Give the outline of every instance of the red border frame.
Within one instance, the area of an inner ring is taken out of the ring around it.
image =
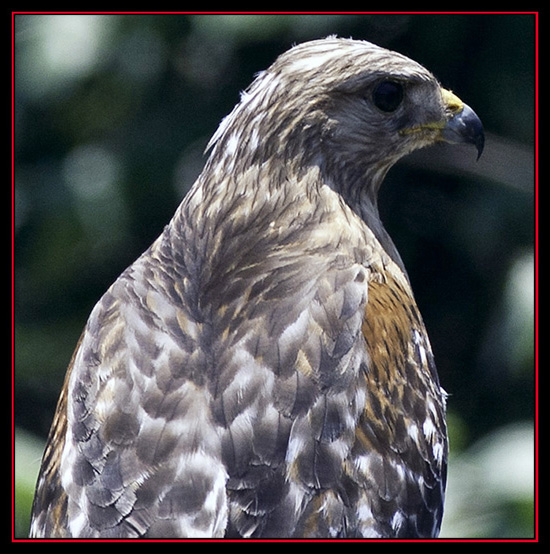
[[[539,96],[538,92],[539,78],[538,72],[539,66],[539,11],[429,11],[372,12],[358,11],[322,11],[318,12],[304,11],[274,12],[268,11],[218,11],[214,12],[194,11],[145,11],[141,12],[119,11],[11,11],[11,30],[12,34],[11,49],[11,137],[12,141],[11,156],[11,172],[12,176],[11,197],[11,299],[11,369],[12,373],[11,394],[11,443],[12,453],[11,488],[12,517],[11,540],[16,543],[42,542],[47,543],[63,542],[120,543],[130,542],[161,543],[184,542],[201,543],[232,542],[236,543],[281,542],[299,543],[332,542],[340,543],[403,542],[476,543],[528,543],[539,542],[539,462],[539,447],[538,443],[539,429],[539,404],[538,400],[539,372],[539,358],[538,354],[539,340],[538,310],[539,290],[538,272],[539,268],[539,219],[538,215],[539,197],[538,191],[539,175],[538,167],[539,155]],[[16,15],[68,15],[72,14],[87,15],[208,15],[281,14],[304,15],[322,14],[379,15],[390,14],[413,15],[487,15],[535,15],[535,21],[535,252],[535,469],[534,504],[534,538],[518,539],[445,539],[348,539],[112,539],[36,539],[14,538],[15,472],[14,448],[15,440],[14,405],[14,372],[15,362],[14,333],[14,249],[15,234],[14,221],[15,188],[14,184],[15,154],[14,138],[15,134],[15,92],[14,87],[15,45],[15,32],[14,28]]]

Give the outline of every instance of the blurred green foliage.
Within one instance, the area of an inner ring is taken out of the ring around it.
[[[229,112],[255,73],[263,69],[292,44],[333,34],[371,41],[406,54],[429,68],[481,116],[488,134],[486,151],[479,164],[470,150],[434,148],[406,159],[390,172],[380,200],[384,220],[404,258],[431,337],[442,383],[448,393],[452,456],[448,501],[443,536],[533,537],[534,303],[534,184],[533,179],[535,48],[535,16],[527,14],[439,15],[20,15],[15,16],[15,299],[16,536],[26,536],[35,475],[67,363],[91,308],[121,271],[155,240],[201,169],[203,149],[222,117]]]

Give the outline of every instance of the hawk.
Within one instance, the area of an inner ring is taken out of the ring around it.
[[[440,385],[429,341],[402,260],[378,217],[377,192],[389,168],[406,153],[440,141],[473,143],[481,154],[484,139],[481,122],[472,109],[446,89],[424,67],[402,55],[367,42],[331,37],[295,46],[281,56],[252,83],[212,137],[204,169],[157,240],[115,282],[94,307],[71,360],[43,458],[33,509],[31,537],[433,537],[438,534],[443,508],[447,458],[445,394]]]

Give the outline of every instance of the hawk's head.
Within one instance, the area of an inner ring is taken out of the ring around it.
[[[442,87],[433,75],[422,66],[402,55],[366,42],[331,37],[298,45],[280,56],[270,68],[260,74],[247,91],[243,93],[241,101],[221,125],[211,141],[213,160],[227,164],[224,168],[233,174],[277,159],[284,162],[284,166],[298,171],[314,164],[320,167],[326,180],[334,186],[350,188],[368,186],[375,193],[385,173],[400,157],[416,149],[440,141],[473,143],[481,154],[484,142],[482,125],[476,114],[455,95]]]

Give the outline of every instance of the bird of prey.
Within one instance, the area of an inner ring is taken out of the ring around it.
[[[483,128],[474,111],[441,85],[429,71],[407,57],[364,41],[328,37],[294,46],[257,77],[209,141],[206,166],[157,240],[115,282],[94,307],[70,362],[42,462],[33,509],[31,532],[32,537],[259,537],[392,538],[437,536],[442,518],[447,460],[445,393],[440,385],[427,333],[400,256],[380,221],[376,195],[389,168],[406,153],[438,142],[471,143],[483,151]]]

